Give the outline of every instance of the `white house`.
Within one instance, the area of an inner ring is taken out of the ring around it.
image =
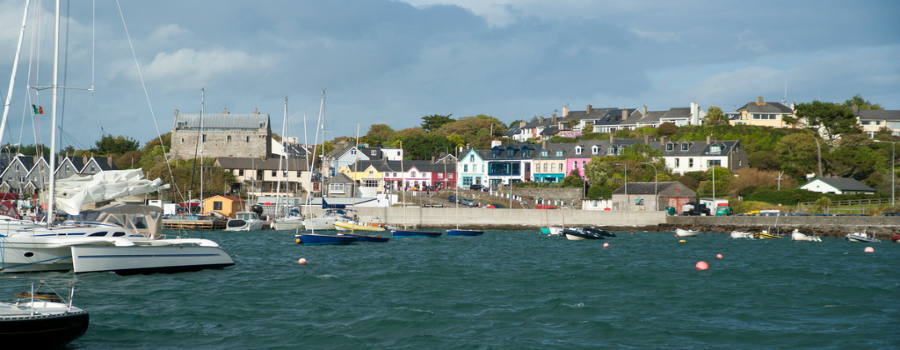
[[[821,178],[817,177],[797,188],[804,189],[809,191],[823,193],[846,194],[857,194],[861,193],[866,194],[871,194],[876,192],[876,190],[852,178]]]

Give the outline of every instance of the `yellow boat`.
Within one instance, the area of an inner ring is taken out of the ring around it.
[[[757,239],[780,239],[783,237],[776,235],[774,235],[767,232],[769,231],[764,230],[762,231],[754,234],[754,238]]]
[[[360,223],[356,222],[336,221],[334,224],[334,226],[345,229],[357,231],[385,231],[383,224],[377,223]]]

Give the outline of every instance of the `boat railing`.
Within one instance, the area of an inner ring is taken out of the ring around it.
[[[55,302],[65,304],[67,309],[71,309],[74,296],[75,285],[81,280],[61,278],[27,277],[19,276],[12,276],[8,277],[0,277],[0,295],[5,296],[12,294],[16,299],[16,305],[20,305],[23,301],[28,303],[33,306],[37,302]],[[32,315],[35,309],[32,306]]]

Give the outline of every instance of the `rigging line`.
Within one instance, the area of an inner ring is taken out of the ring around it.
[[[69,41],[70,15],[71,0],[67,0],[66,5],[65,41],[66,45],[63,54],[63,86],[68,86],[67,82]],[[63,89],[62,94],[62,101],[60,105],[59,111],[58,126],[60,130],[63,128],[65,117],[65,111],[64,107],[66,103],[67,89]],[[60,148],[63,146],[60,142]]]
[[[165,160],[173,186],[178,194],[183,199],[184,197],[175,180],[174,173],[167,154],[165,151],[165,145],[162,139],[158,124],[154,114],[152,106],[140,66],[138,62],[132,41],[129,34],[119,0],[116,0],[117,7],[122,21],[125,32],[135,63],[141,83],[143,89],[157,134],[164,152],[163,153],[163,157]]]

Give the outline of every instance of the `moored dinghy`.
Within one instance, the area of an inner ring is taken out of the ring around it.
[[[427,237],[434,238],[439,237],[443,234],[440,232],[428,231],[406,230],[393,230],[392,233],[393,237],[399,237],[397,238],[408,237]]]
[[[799,229],[794,229],[791,235],[792,241],[801,241],[820,242],[822,241],[820,237],[813,235],[807,235],[803,233],[799,232]]]
[[[732,231],[730,234],[730,238],[735,239],[753,239],[753,234],[749,232],[743,231]]]
[[[451,229],[447,230],[447,235],[450,236],[475,236],[480,235],[484,233],[485,232],[480,230],[460,229]]]
[[[310,234],[296,234],[296,243],[306,245],[345,245],[350,244],[359,240],[359,237],[346,235],[332,235]]]
[[[695,229],[694,230],[676,229],[676,235],[680,236],[681,237],[691,237],[699,235],[699,231]]]
[[[875,243],[880,243],[880,240],[876,239],[873,234],[872,236],[867,236],[865,229],[863,233],[851,233],[846,235],[845,237],[847,241],[852,242]]]
[[[590,226],[582,228],[584,232],[589,233],[595,234],[604,237],[614,238],[618,236],[617,235],[613,233],[603,229],[597,228]]]
[[[586,231],[582,229],[563,229],[562,234],[569,240],[574,240],[597,239],[603,239],[605,238],[598,233]]]

